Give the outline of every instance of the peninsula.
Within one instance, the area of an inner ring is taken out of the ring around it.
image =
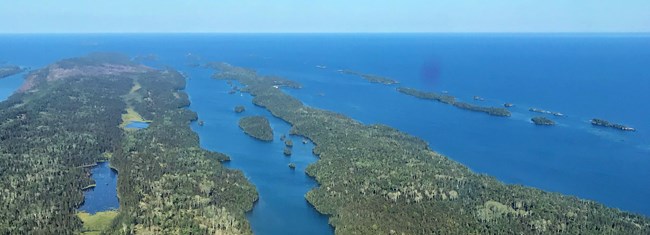
[[[0,66],[0,79],[4,78],[20,73],[24,71],[24,69],[18,66]]]
[[[84,57],[62,60],[28,74],[20,91],[0,103],[0,147],[0,186],[4,191],[0,195],[0,234],[79,234],[84,232],[114,234],[252,234],[245,214],[257,199],[257,191],[241,172],[222,167],[220,161],[227,159],[226,155],[200,149],[197,135],[190,128],[190,122],[197,119],[196,114],[186,108],[190,101],[184,92],[185,80],[176,70],[157,70],[132,62],[125,55],[101,53]],[[120,210],[107,213],[97,213],[98,217],[88,218],[89,214],[77,213],[77,208],[83,201],[83,188],[93,184],[87,166],[99,161],[108,161],[120,174],[117,189],[120,200]],[[145,119],[152,121],[150,127],[135,132],[121,129],[122,117],[128,110],[137,113]],[[88,230],[81,220],[103,224],[102,231]]]
[[[248,69],[222,64],[219,71],[212,77],[223,80],[235,80],[244,85],[241,92],[247,92],[254,96],[253,103],[270,111],[273,115],[286,121],[292,126],[290,132],[311,139],[316,146],[313,152],[319,156],[319,161],[307,167],[307,173],[319,182],[320,186],[308,192],[305,198],[319,211],[330,216],[330,222],[337,234],[580,234],[650,234],[650,219],[604,206],[598,203],[518,185],[508,185],[486,175],[474,173],[466,167],[430,149],[426,142],[387,126],[381,125],[366,125],[340,114],[307,106],[297,99],[274,87],[279,78],[266,77]]]

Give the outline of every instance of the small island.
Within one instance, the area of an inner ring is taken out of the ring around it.
[[[239,124],[240,128],[247,134],[253,137],[263,141],[273,141],[273,131],[267,118],[260,116],[252,116],[250,117],[245,117],[239,120]]]
[[[286,147],[291,147],[289,148],[293,147],[293,141],[291,139],[287,139],[285,142]]]
[[[292,149],[289,147],[285,147],[283,151],[283,154],[288,157],[289,156],[293,155],[292,154]]]
[[[504,107],[509,108],[514,106],[514,104],[510,103],[506,103],[505,102]]]
[[[446,104],[452,105],[459,108],[471,111],[480,112],[486,113],[490,115],[503,117],[507,117],[511,116],[511,112],[504,108],[494,107],[489,107],[481,106],[463,102],[457,101],[455,97],[450,95],[443,94],[439,94],[432,92],[425,92],[421,91],[411,88],[402,87],[398,87],[397,91],[407,95],[413,96],[417,98],[437,101]]]
[[[296,164],[294,163],[290,163],[288,164],[289,168],[294,169],[296,168]]]
[[[0,66],[0,79],[15,75],[16,74],[20,73],[25,70],[24,69],[18,66]]]
[[[240,105],[239,105],[235,107],[234,110],[236,113],[241,113],[245,111],[246,110],[244,106]]]
[[[343,74],[354,75],[358,76],[372,83],[378,83],[386,85],[390,85],[397,84],[400,82],[388,78],[375,75],[367,74],[365,74],[358,72],[350,70],[339,70],[339,72]]]
[[[532,112],[547,114],[549,114],[560,117],[564,117],[565,115],[559,112],[555,112],[541,109],[535,108],[530,108],[529,111]]]
[[[538,125],[549,126],[555,125],[555,122],[552,120],[545,117],[538,116],[536,117],[531,118],[531,120],[534,124]]]
[[[624,131],[636,131],[636,129],[634,128],[619,124],[614,123],[601,119],[600,119],[595,118],[591,120],[591,124],[595,126],[599,126],[612,128]]]

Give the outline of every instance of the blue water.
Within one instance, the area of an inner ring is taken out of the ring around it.
[[[103,211],[111,210],[119,208],[119,204],[116,187],[117,187],[117,172],[109,167],[109,163],[105,162],[101,162],[91,170],[91,176],[96,185],[95,187],[84,191],[84,203],[79,209],[80,211],[84,211],[92,214]]]
[[[147,122],[134,121],[132,121],[124,127],[134,129],[142,129],[146,128],[151,124]]]
[[[15,75],[0,79],[0,101],[4,101],[5,100],[15,92],[21,85],[23,81],[23,77],[24,73],[20,73]]]
[[[432,148],[466,165],[476,172],[492,175],[505,182],[521,184],[598,201],[610,206],[650,215],[650,152],[650,110],[646,108],[650,93],[650,35],[618,34],[504,35],[435,35],[198,35],[24,35],[0,36],[0,59],[23,66],[40,67],[63,57],[79,56],[94,51],[119,51],[134,56],[155,53],[161,60],[146,63],[152,66],[171,65],[189,76],[187,89],[192,101],[191,107],[205,123],[203,127],[193,124],[204,148],[229,154],[233,160],[226,166],[244,171],[260,192],[260,200],[248,216],[256,234],[278,234],[288,223],[296,232],[332,233],[325,217],[319,215],[304,201],[304,193],[317,184],[304,175],[304,167],[315,159],[310,153],[311,144],[304,146],[294,139],[294,155],[288,159],[282,155],[283,144],[277,138],[289,128],[286,124],[270,117],[277,139],[271,143],[257,141],[242,133],[237,126],[238,117],[256,114],[269,116],[267,112],[251,105],[248,95],[228,95],[225,82],[209,80],[210,71],[185,66],[187,53],[200,56],[202,62],[223,61],[256,69],[262,73],[280,75],[301,82],[305,87],[300,90],[287,90],[309,105],[342,113],[368,124],[379,123],[387,124],[428,141]],[[388,76],[408,86],[430,91],[446,91],[462,100],[470,102],[475,94],[485,98],[484,105],[501,105],[507,101],[515,104],[512,118],[503,118],[465,111],[443,104],[414,98],[395,92],[395,86],[371,84],[357,77],[337,73],[336,69],[349,69]],[[530,106],[565,113],[567,118],[553,118],[559,125],[551,127],[537,127],[528,120],[537,114],[526,111]],[[637,133],[592,127],[587,120],[598,117],[636,127]],[[246,105],[247,112],[235,114],[232,110],[238,104]],[[298,166],[294,172],[286,166],[294,161]],[[329,69],[317,69],[315,65],[326,65]]]

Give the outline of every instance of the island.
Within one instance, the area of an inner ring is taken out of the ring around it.
[[[290,163],[289,162],[288,167],[293,170],[294,169],[296,168],[296,164],[294,163]]]
[[[532,112],[547,114],[550,114],[559,117],[564,117],[565,115],[563,113],[550,111],[536,108],[530,108],[529,111]]]
[[[236,113],[241,113],[245,111],[246,110],[244,106],[240,105],[239,105],[235,107],[234,110]]]
[[[504,108],[494,107],[489,107],[481,106],[463,102],[457,101],[455,97],[450,95],[444,94],[439,94],[432,92],[425,92],[417,90],[412,88],[402,87],[398,87],[397,90],[398,92],[418,98],[437,101],[442,103],[451,105],[461,109],[477,112],[482,112],[493,116],[506,117],[511,116],[511,112]]]
[[[591,124],[595,126],[599,126],[612,128],[624,131],[636,131],[636,129],[631,127],[615,123],[612,123],[608,121],[601,119],[595,118],[591,120]]]
[[[505,102],[504,107],[509,108],[514,106],[514,104],[510,103],[506,103]]]
[[[307,193],[306,198],[318,211],[330,217],[330,223],[338,234],[601,234],[650,234],[650,218],[606,207],[599,203],[523,186],[503,183],[493,177],[477,173],[445,156],[431,150],[425,141],[385,125],[366,125],[344,115],[308,106],[281,90],[273,87],[275,78],[259,75],[253,70],[232,66],[222,68],[212,77],[222,80],[235,80],[246,86],[241,90],[254,96],[252,103],[268,110],[275,116],[291,124],[290,134],[309,138],[315,145],[313,152],[320,158],[317,162],[308,166],[306,173],[315,178],[320,185]]]
[[[538,125],[542,125],[549,126],[555,125],[555,122],[552,120],[545,117],[538,116],[536,117],[531,118],[531,120],[534,124]]]
[[[292,154],[292,149],[289,147],[285,147],[283,151],[283,154],[288,157],[289,156],[293,155]]]
[[[239,123],[239,127],[248,135],[260,140],[265,141],[273,141],[273,131],[267,118],[262,116],[250,116],[248,117],[244,117],[240,119]]]
[[[376,75],[362,73],[350,70],[339,70],[340,73],[345,74],[358,76],[372,83],[378,83],[386,85],[389,85],[398,84],[399,82],[395,80],[388,78]]]
[[[176,234],[253,234],[245,215],[258,197],[255,188],[240,171],[224,168],[220,163],[227,155],[201,149],[197,135],[190,127],[191,122],[196,120],[197,114],[187,109],[190,100],[184,92],[185,80],[177,71],[170,69],[157,70],[131,61],[128,56],[108,53],[101,53],[82,57],[62,60],[26,74],[25,82],[17,93],[0,103],[0,120],[3,120],[0,133],[0,202],[0,234],[121,234],[125,233]],[[100,161],[108,161],[119,174],[117,189],[120,205],[119,210],[102,212],[92,215],[76,211],[84,200],[83,188],[93,184],[88,166]],[[129,131],[120,127],[123,115],[130,111],[137,113],[145,119],[154,121],[150,127],[137,131]]]
[[[286,147],[293,147],[293,141],[291,139],[287,139],[286,141],[285,139],[285,143]]]
[[[5,65],[1,65],[3,66],[0,66],[0,79],[15,75],[24,71],[24,69],[18,66]]]

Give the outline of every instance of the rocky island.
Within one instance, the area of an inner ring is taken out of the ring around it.
[[[538,116],[536,117],[531,118],[531,120],[534,124],[538,125],[542,125],[549,126],[555,125],[555,122],[552,120],[545,117]]]
[[[481,106],[463,102],[457,101],[455,97],[450,95],[444,94],[439,94],[432,92],[425,92],[421,91],[411,88],[402,87],[398,87],[397,91],[417,98],[437,101],[442,103],[451,105],[461,109],[478,112],[482,112],[490,115],[503,117],[507,117],[511,116],[511,112],[504,108],[495,107],[491,107]]]
[[[4,66],[0,66],[0,79],[4,78],[20,73],[24,71],[24,69],[18,66],[8,66],[2,65]]]
[[[245,111],[245,107],[241,105],[239,105],[235,107],[234,110],[236,113],[241,113]]]
[[[291,124],[291,134],[303,136],[312,140],[316,147],[312,150],[320,158],[317,162],[308,166],[306,172],[321,184],[307,193],[306,198],[318,211],[329,216],[336,234],[650,234],[650,218],[608,207],[595,202],[523,186],[503,183],[492,177],[476,173],[449,158],[431,150],[425,141],[384,125],[366,125],[341,114],[306,106],[299,100],[274,87],[275,80],[244,68],[223,66],[213,78],[238,81],[246,87],[241,90],[254,96],[253,103],[270,111],[273,115]]]
[[[631,127],[619,124],[614,123],[601,119],[600,119],[595,118],[591,120],[591,124],[595,126],[599,126],[612,128],[624,131],[636,131],[636,129]]]
[[[376,75],[366,74],[350,70],[339,70],[340,73],[345,74],[358,76],[372,83],[378,83],[386,85],[389,85],[398,84],[399,82],[395,80],[388,78]]]
[[[550,111],[536,108],[530,108],[529,111],[532,112],[540,113],[544,114],[548,114],[559,117],[564,117],[565,115],[563,113]]]
[[[247,134],[253,137],[263,141],[273,141],[273,131],[267,118],[262,116],[251,116],[249,117],[245,117],[240,119],[239,124],[240,128]]]

